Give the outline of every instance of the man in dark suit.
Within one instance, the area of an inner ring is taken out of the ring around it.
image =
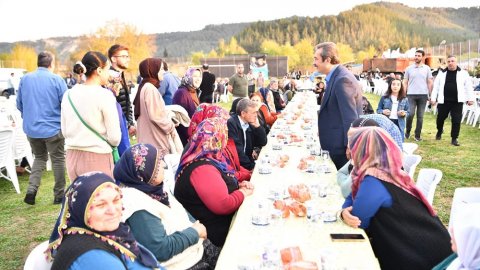
[[[351,72],[344,67],[340,65],[338,53],[335,42],[324,42],[315,46],[314,65],[320,73],[326,74],[326,89],[322,101],[318,117],[318,126],[320,142],[322,149],[328,150],[333,161],[337,169],[341,168],[348,160],[346,156],[347,139],[347,132],[352,122],[362,114],[362,96],[361,87]]]
[[[241,166],[249,170],[253,169],[255,165],[255,160],[257,157],[258,153],[254,152],[254,147],[264,147],[267,143],[267,136],[264,128],[260,124],[257,118],[257,111],[255,103],[247,98],[243,98],[238,103],[236,109],[236,113],[232,115],[227,122],[228,130],[228,137],[234,140],[238,154]]]
[[[205,63],[205,64],[202,65],[203,74],[202,72],[202,81],[200,87],[201,93],[199,99],[200,99],[200,103],[212,103],[213,94],[215,81],[216,79],[215,75],[209,72],[209,65]]]

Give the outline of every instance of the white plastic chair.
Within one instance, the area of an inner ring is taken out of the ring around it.
[[[167,168],[164,173],[165,176],[164,181],[164,185],[168,188],[172,195],[174,193],[175,181],[175,174],[179,165],[180,160],[181,156],[180,154],[168,154],[164,156],[164,160],[167,166]]]
[[[403,160],[403,166],[405,171],[409,174],[412,179],[414,179],[414,174],[417,166],[420,162],[422,159],[423,158],[419,155],[404,155]]]
[[[423,168],[425,169],[420,169],[417,179],[416,185],[425,196],[431,205],[433,205],[433,201],[436,188],[443,176],[443,172],[437,169],[427,169]]]
[[[480,187],[463,187],[461,188],[456,188],[454,194],[451,208],[449,224],[449,227],[451,227],[456,217],[461,214],[464,206],[468,204],[480,204]]]
[[[46,258],[46,254],[45,256],[44,252],[48,247],[48,240],[41,243],[34,248],[30,253],[27,258],[24,266],[24,270],[50,270],[53,262],[49,262]]]
[[[33,156],[30,144],[28,140],[26,135],[23,130],[23,121],[21,117],[20,112],[17,110],[13,115],[16,126],[15,127],[15,138],[13,148],[13,158],[16,160],[20,160],[24,157],[26,158],[31,168],[33,165]]]
[[[414,143],[411,143],[405,142],[401,145],[403,145],[403,152],[408,155],[412,155],[418,148],[418,144]]]
[[[19,194],[20,192],[19,184],[17,174],[16,175],[15,162],[13,156],[13,148],[12,146],[14,142],[14,135],[13,130],[10,129],[0,130],[0,168],[5,167],[7,175],[4,175],[0,169],[0,177],[6,178],[8,180],[12,182],[17,193]]]

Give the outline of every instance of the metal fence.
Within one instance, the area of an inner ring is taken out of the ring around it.
[[[446,57],[449,55],[455,55],[460,66],[468,70],[473,70],[480,62],[480,39],[466,40],[468,41],[450,43],[444,40],[439,45],[425,48],[425,52],[428,54],[444,56]]]

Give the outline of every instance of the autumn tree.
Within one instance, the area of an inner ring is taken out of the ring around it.
[[[355,56],[352,49],[348,44],[338,43],[336,45],[338,53],[341,63],[347,63],[355,61]]]
[[[201,59],[205,58],[205,54],[201,51],[199,52],[193,52],[191,55],[191,61],[193,65],[200,65],[201,61]]]
[[[362,50],[357,53],[356,60],[357,63],[362,63],[364,59],[371,58],[373,58],[377,53],[377,52],[374,46],[370,45],[366,50]]]
[[[298,42],[298,43],[294,45],[294,50],[295,49],[299,57],[297,67],[301,69],[307,69],[312,66],[313,60],[313,51],[314,49],[312,40],[308,39],[303,39]]]
[[[37,60],[38,56],[33,47],[25,46],[26,45],[17,44],[11,50],[10,54],[6,55],[6,61],[11,67],[20,68],[25,68],[29,72],[33,71],[37,69]]]
[[[108,49],[115,44],[121,44],[129,48],[130,61],[128,73],[132,79],[138,72],[138,66],[140,62],[146,58],[155,56],[153,54],[156,50],[155,44],[152,36],[141,33],[135,26],[121,22],[117,20],[106,22],[106,25],[100,28],[94,33],[83,37],[81,42],[77,50],[71,54],[71,59],[73,63],[82,59],[86,52],[91,51],[98,51],[108,56]]]

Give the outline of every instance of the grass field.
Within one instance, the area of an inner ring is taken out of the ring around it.
[[[23,194],[16,194],[12,184],[4,179],[0,179],[0,253],[2,258],[0,262],[0,269],[22,269],[27,255],[34,246],[48,239],[61,206],[53,204],[53,172],[44,172],[42,179],[42,184],[36,198],[36,205],[32,206],[25,204],[23,200],[28,183],[28,174],[19,177],[20,187]],[[443,178],[436,191],[434,202],[434,206],[443,222],[448,223],[451,201],[455,188],[467,186],[480,186],[480,129],[462,124],[460,138],[461,147],[457,147],[450,145],[449,131],[451,126],[448,119],[445,125],[445,132],[443,141],[435,141],[435,118],[431,113],[427,113],[424,120],[424,125],[422,136],[424,140],[418,143],[420,148],[415,152],[421,155],[423,159],[417,167],[417,173],[420,168],[436,168],[443,171]],[[366,94],[367,98],[371,101],[373,107],[376,108],[379,98],[378,96]],[[220,104],[226,108],[230,109],[230,104]]]

